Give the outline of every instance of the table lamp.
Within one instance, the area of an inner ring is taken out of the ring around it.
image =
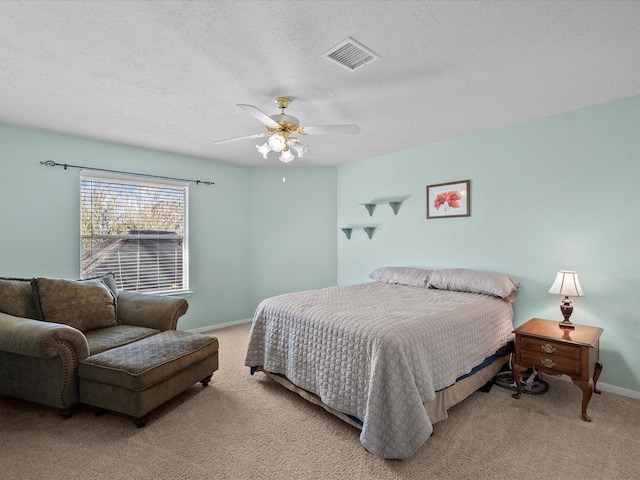
[[[562,270],[558,272],[555,280],[548,293],[559,295],[565,295],[560,307],[564,320],[559,323],[560,328],[569,329],[574,329],[575,327],[569,320],[573,310],[573,306],[568,298],[575,296],[584,296],[584,293],[580,284],[577,273],[574,271],[566,271]]]

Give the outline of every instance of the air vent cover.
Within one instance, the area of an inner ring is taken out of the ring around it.
[[[348,38],[329,50],[322,55],[335,62],[351,71],[353,71],[381,57],[352,38]]]

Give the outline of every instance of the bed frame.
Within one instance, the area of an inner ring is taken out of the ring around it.
[[[436,392],[436,398],[423,404],[432,424],[439,422],[448,418],[448,409],[462,401],[479,389],[497,375],[503,366],[509,360],[509,355],[498,358],[486,367],[446,388]],[[304,399],[322,408],[349,424],[359,429],[363,428],[361,423],[353,417],[329,407],[315,394],[299,387],[291,382],[286,376],[260,369],[256,371],[262,371],[267,377],[283,386],[289,390],[296,393]]]

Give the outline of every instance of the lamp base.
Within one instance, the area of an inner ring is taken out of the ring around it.
[[[559,323],[559,328],[564,329],[573,330],[575,329],[575,325],[571,322],[565,320]]]
[[[563,315],[564,319],[563,321],[559,323],[559,327],[563,329],[575,329],[575,327],[569,319],[573,311],[573,307],[570,300],[568,296],[566,296],[562,302],[560,307],[562,315]]]

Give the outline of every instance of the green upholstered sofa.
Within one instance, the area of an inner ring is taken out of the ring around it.
[[[189,304],[183,298],[118,291],[112,274],[100,278],[80,281],[45,278],[20,279],[12,278],[0,278],[0,394],[57,407],[64,418],[71,416],[73,406],[79,402],[78,364],[89,356],[142,339],[163,331],[176,330],[178,318],[186,313]]]

